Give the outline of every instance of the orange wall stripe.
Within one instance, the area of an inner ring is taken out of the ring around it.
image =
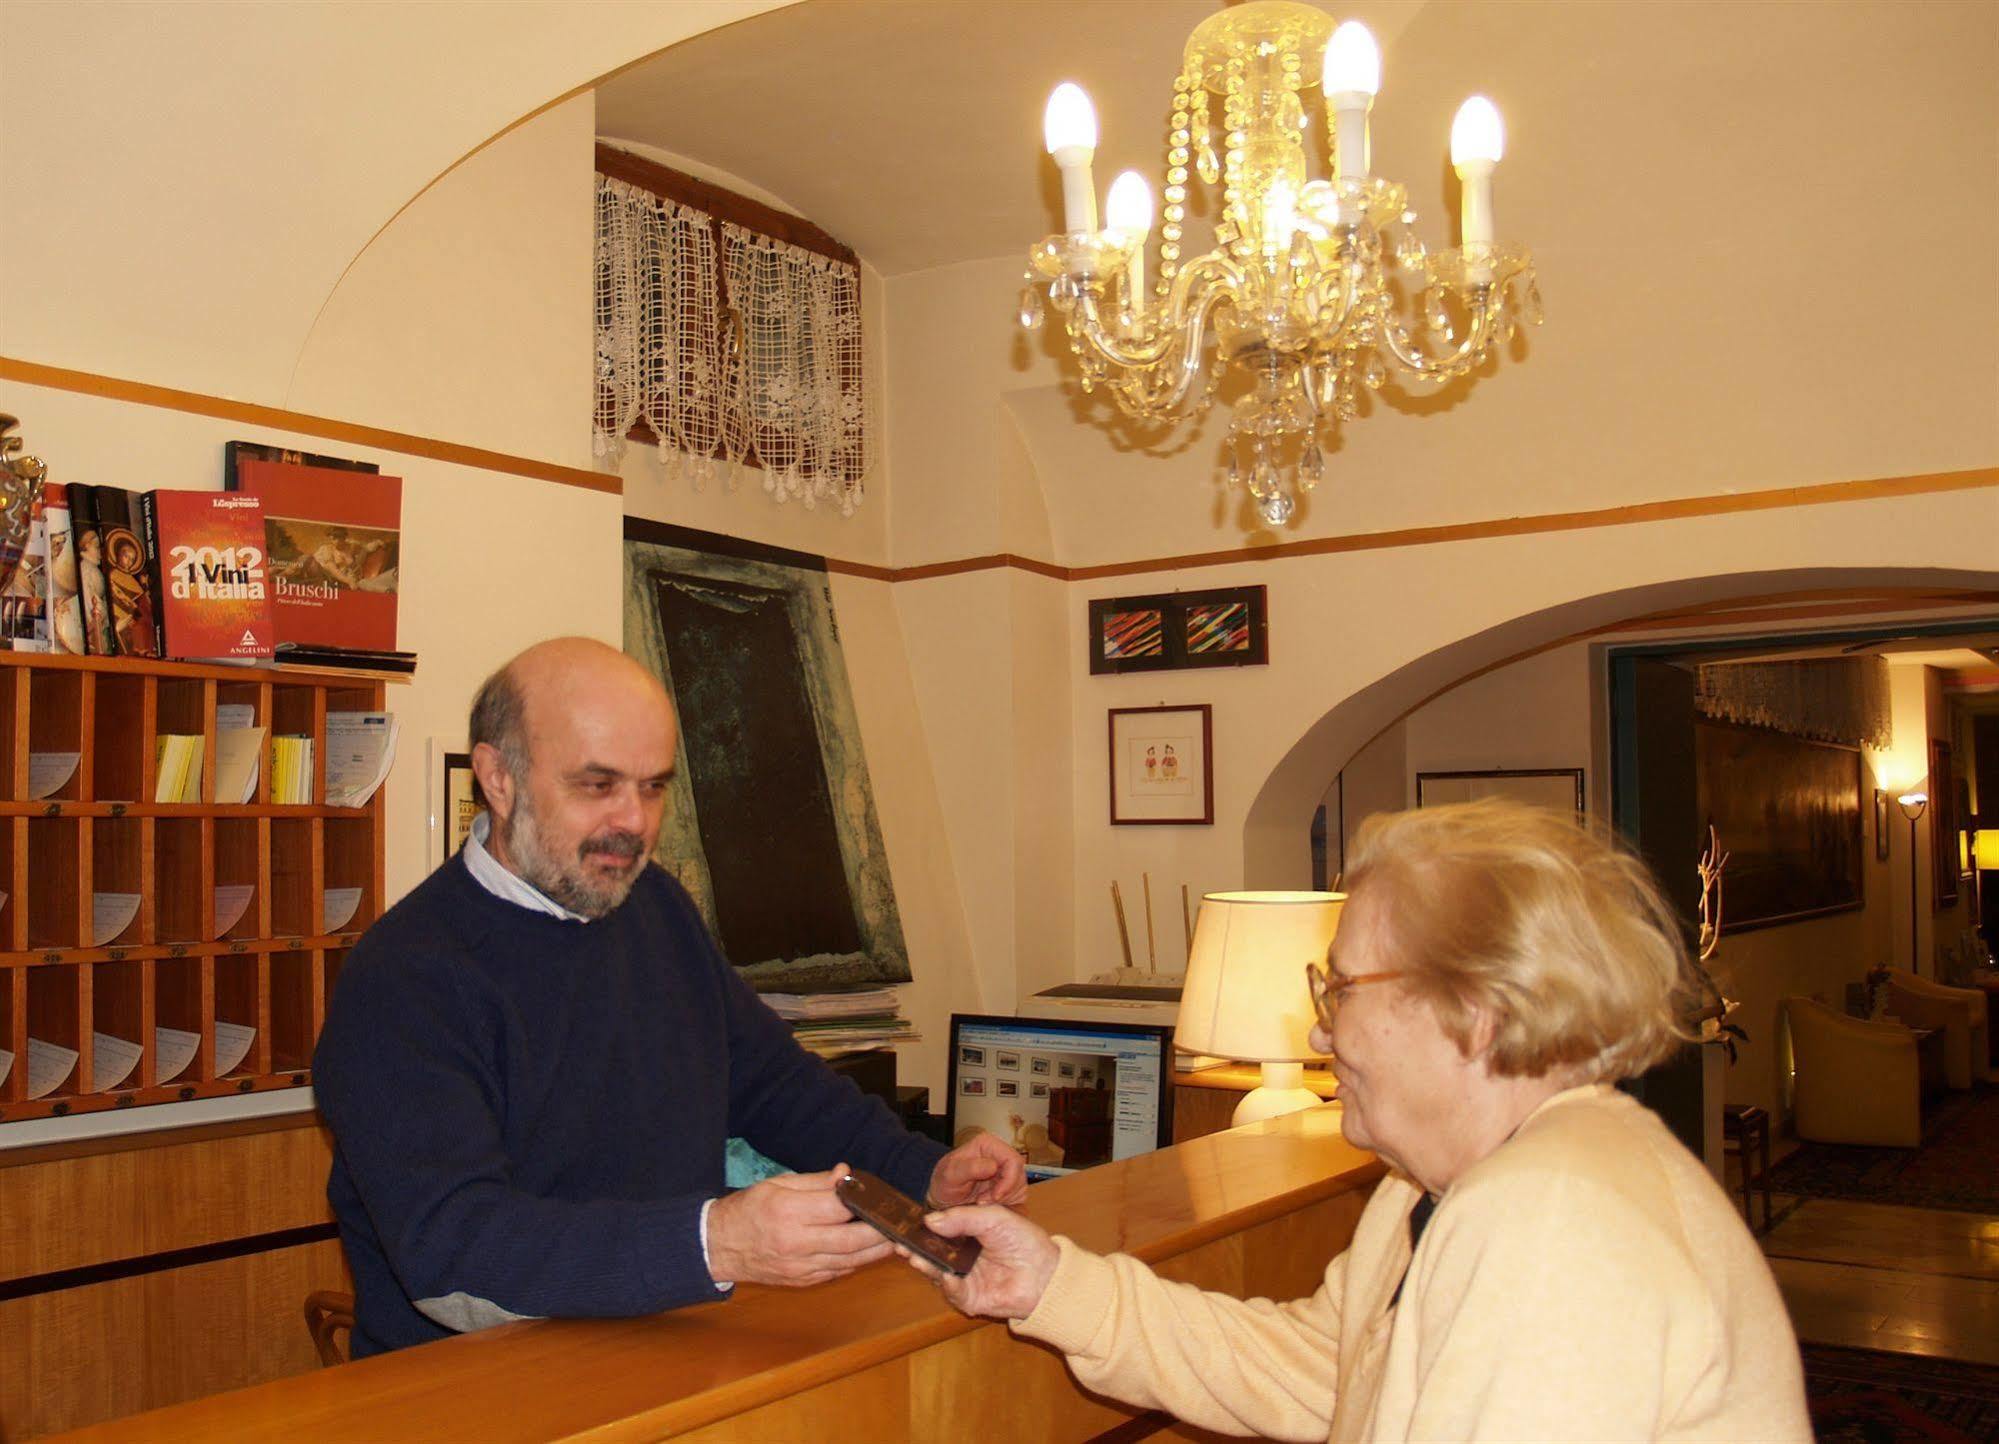
[[[830,572],[890,582],[915,581],[1007,567],[1062,581],[1083,581],[1256,562],[1783,509],[1999,487],[1999,466],[1960,471],[1909,475],[1685,498],[1581,511],[1552,513],[1258,545],[1074,568],[1006,552],[899,568],[827,558]],[[463,445],[258,405],[0,356],[0,379],[253,424],[608,493],[623,494],[620,477]]]
[[[621,477],[465,445],[249,403],[0,356],[0,379],[260,426],[607,493],[623,494]],[[32,436],[31,424],[24,417],[24,429]]]

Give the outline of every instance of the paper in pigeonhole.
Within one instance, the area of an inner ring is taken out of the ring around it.
[[[322,934],[333,934],[340,930],[356,913],[362,890],[358,887],[326,888],[323,897],[322,922]]]
[[[141,902],[141,894],[103,891],[93,893],[92,947],[105,947],[127,930],[136,916]]]
[[[399,722],[388,712],[328,712],[326,720],[326,797],[329,806],[356,807],[364,806],[384,781],[393,764]]]
[[[91,1092],[102,1092],[117,1088],[130,1075],[140,1059],[141,1051],[139,1044],[94,1030]]]
[[[266,730],[261,727],[222,728],[217,726],[216,801],[225,804],[246,804],[254,801]]]
[[[48,798],[63,787],[76,770],[80,757],[79,752],[31,752],[29,762],[29,794],[31,799],[40,800]]]
[[[27,1085],[29,1099],[39,1099],[53,1092],[69,1078],[79,1057],[76,1050],[31,1037],[28,1041],[28,1062]]]
[[[254,884],[220,884],[214,888],[215,929],[211,937],[220,938],[229,932],[242,919],[254,894]]]
[[[218,1077],[228,1074],[238,1067],[247,1055],[256,1035],[256,1027],[235,1024],[217,1018],[215,1025],[215,1072]]]
[[[163,1084],[180,1075],[196,1057],[199,1045],[199,1035],[195,1032],[160,1026],[155,1029],[156,1043],[156,1081]]]

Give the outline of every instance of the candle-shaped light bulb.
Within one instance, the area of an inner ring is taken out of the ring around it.
[[[1475,95],[1465,101],[1456,114],[1451,133],[1452,164],[1462,183],[1462,243],[1467,248],[1490,245],[1493,238],[1492,173],[1504,150],[1503,128],[1498,111],[1487,98]]]
[[[1066,229],[1070,234],[1097,230],[1097,207],[1090,167],[1098,137],[1096,115],[1087,94],[1073,82],[1062,82],[1052,92],[1044,112],[1044,140],[1062,176]]]
[[[1322,84],[1329,112],[1333,115],[1336,177],[1358,179],[1369,172],[1368,114],[1381,83],[1381,54],[1369,29],[1355,20],[1340,24],[1328,42],[1322,66]]]
[[[1126,270],[1131,308],[1134,314],[1142,309],[1145,283],[1145,242],[1153,223],[1154,203],[1152,192],[1145,178],[1135,170],[1126,170],[1115,178],[1107,194],[1105,210],[1108,228],[1123,233],[1132,247]]]
[[[1371,98],[1380,92],[1381,56],[1378,46],[1367,27],[1358,21],[1349,20],[1339,25],[1330,38],[1325,52],[1322,71],[1323,86],[1328,94],[1363,93]]]

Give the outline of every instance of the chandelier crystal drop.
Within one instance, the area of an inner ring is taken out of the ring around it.
[[[1063,181],[1065,228],[1031,250],[1018,316],[1030,331],[1041,323],[1040,284],[1067,332],[1086,393],[1102,385],[1132,418],[1165,425],[1210,406],[1215,381],[1234,368],[1244,378],[1225,446],[1228,483],[1246,485],[1266,523],[1282,526],[1324,473],[1323,448],[1390,374],[1438,385],[1479,368],[1522,322],[1540,325],[1543,310],[1528,251],[1493,241],[1491,177],[1504,148],[1500,116],[1484,96],[1466,100],[1451,130],[1452,163],[1462,183],[1462,245],[1433,253],[1418,238],[1404,187],[1370,173],[1368,115],[1380,84],[1380,52],[1368,30],[1293,0],[1252,0],[1204,20],[1189,37],[1170,112],[1154,278],[1147,274],[1148,241],[1155,224],[1152,192],[1137,172],[1124,172],[1111,187],[1100,229],[1091,164],[1097,142],[1097,117],[1082,89],[1065,81],[1049,98],[1043,136]],[[1219,189],[1210,250],[1185,257],[1190,180]],[[1327,175],[1315,179],[1308,158],[1306,93],[1322,89],[1328,140]]]

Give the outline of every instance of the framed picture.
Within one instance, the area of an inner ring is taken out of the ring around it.
[[[1089,604],[1090,672],[1097,674],[1261,665],[1268,663],[1267,592],[1263,585],[1091,600]]]
[[[1033,1075],[1045,1077],[1049,1075],[1051,1070],[1051,1059],[1044,1057],[1037,1056],[1030,1059],[1030,1071]]]
[[[1192,706],[1109,709],[1110,820],[1113,825],[1213,824],[1213,782],[1211,768],[1212,707],[1202,704]]]
[[[1416,807],[1437,806],[1495,797],[1503,797],[1533,805],[1576,814],[1579,821],[1585,812],[1585,772],[1580,769],[1499,769],[1484,771],[1419,772],[1416,776]]]
[[[1059,1078],[1075,1079],[1077,1071],[1076,1064],[1072,1061],[1062,1061],[1057,1064]]]
[[[1020,1054],[1013,1052],[998,1052],[996,1056],[996,1065],[999,1070],[1020,1072]]]
[[[987,1078],[980,1076],[967,1076],[959,1078],[959,1092],[961,1096],[982,1097],[986,1095],[987,1089]]]
[[[1045,1082],[1031,1082],[1029,1096],[1033,1098],[1045,1098],[1049,1096],[1049,1084]]]
[[[1959,784],[1955,776],[1952,746],[1944,740],[1933,738],[1929,742],[1930,759],[1929,784],[1933,854],[1934,910],[1941,911],[1957,904],[1960,870],[1959,843]]]
[[[1019,1084],[1017,1080],[998,1080],[995,1094],[1000,1097],[1017,1097],[1019,1093]]]
[[[980,1047],[961,1045],[959,1052],[959,1061],[961,1065],[969,1067],[982,1068],[986,1066],[985,1050]]]
[[[429,747],[429,772],[428,859],[433,870],[457,852],[469,835],[473,821],[487,805],[471,766],[469,751],[451,751],[441,739],[432,738]]]
[[[1725,878],[1724,936],[1759,927],[1785,924],[1864,906],[1866,797],[1860,749],[1814,741],[1764,728],[1702,719],[1695,721],[1696,805],[1702,833],[1712,825],[1729,860]]]

